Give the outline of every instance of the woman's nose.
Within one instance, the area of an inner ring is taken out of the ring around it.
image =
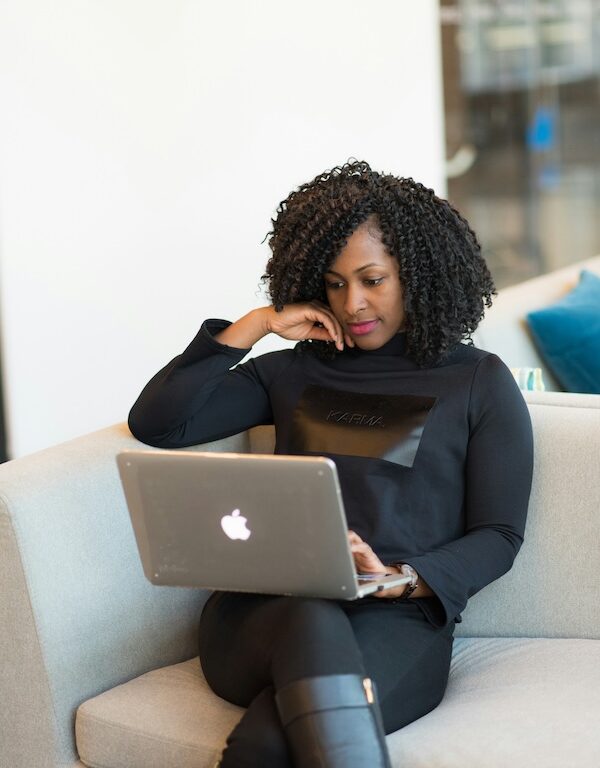
[[[362,310],[366,309],[366,298],[363,292],[359,286],[348,286],[346,293],[344,307],[347,316],[352,317]]]

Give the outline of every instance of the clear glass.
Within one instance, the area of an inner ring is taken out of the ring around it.
[[[477,233],[498,289],[600,253],[600,28],[600,0],[529,0],[498,2],[491,0],[441,0],[442,42],[444,76],[448,198],[467,217]]]

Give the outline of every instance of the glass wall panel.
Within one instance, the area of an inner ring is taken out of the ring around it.
[[[448,197],[467,217],[478,234],[498,289],[600,253],[600,0],[522,0],[516,3],[487,0],[441,0],[442,41],[445,97]]]

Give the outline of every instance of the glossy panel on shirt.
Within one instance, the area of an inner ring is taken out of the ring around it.
[[[381,459],[407,467],[413,466],[428,416],[436,401],[435,397],[405,394],[399,395],[368,394],[337,390],[315,385],[310,385],[305,388],[293,413],[289,447],[290,453],[325,453]]]

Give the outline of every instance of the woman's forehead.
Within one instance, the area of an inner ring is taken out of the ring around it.
[[[387,267],[393,259],[389,254],[379,235],[375,235],[365,227],[359,227],[348,239],[346,243],[329,267],[328,271],[345,272],[356,272],[369,266],[376,266]]]

